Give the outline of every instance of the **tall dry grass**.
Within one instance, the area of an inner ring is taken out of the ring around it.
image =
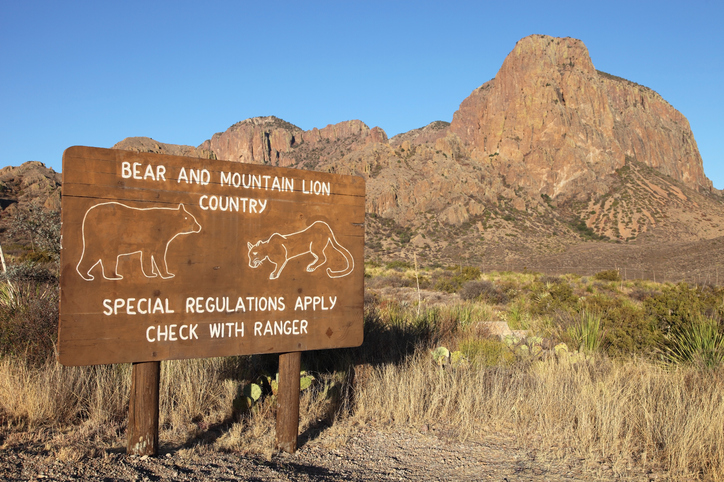
[[[115,420],[123,420],[127,413],[130,382],[130,366],[123,365],[84,367],[65,367],[50,359],[40,366],[33,365],[22,359],[4,356],[0,361],[0,416],[8,424],[22,428],[35,428],[41,426],[68,425],[89,419],[100,425]]]
[[[593,463],[606,459],[622,475],[629,466],[665,468],[674,477],[705,477],[717,479],[724,477],[724,376],[722,372],[707,372],[689,368],[669,369],[641,360],[615,362],[602,359],[590,359],[573,363],[553,357],[537,362],[509,367],[442,369],[431,361],[429,353],[421,352],[401,365],[388,364],[377,368],[357,395],[353,418],[360,421],[400,426],[442,425],[454,429],[461,440],[473,439],[490,430],[513,430],[521,441],[530,443],[531,447],[543,445],[562,455],[573,454]]]
[[[244,369],[244,362],[240,356],[230,358],[217,358],[167,361],[162,363],[159,396],[159,424],[161,428],[161,434],[165,440],[183,442],[198,435],[212,426],[224,423],[232,418],[234,401],[240,390],[242,373]]]
[[[41,428],[55,428],[61,430],[80,425],[99,428],[110,427],[117,431],[121,430],[127,421],[131,372],[131,366],[127,364],[84,367],[64,367],[52,358],[39,367],[19,358],[5,357],[0,359],[0,422],[17,430],[29,430]],[[162,438],[168,442],[183,443],[209,427],[229,420],[232,415],[233,403],[242,382],[239,378],[240,358],[208,359],[163,362],[161,371],[159,419]]]

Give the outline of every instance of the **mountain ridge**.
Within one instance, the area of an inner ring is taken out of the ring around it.
[[[494,78],[475,88],[454,113],[451,122],[437,121],[390,138],[382,129],[355,119],[306,131],[275,116],[249,118],[218,132],[197,147],[166,144],[147,138],[125,138],[113,148],[306,169],[363,176],[367,181],[366,255],[368,259],[410,259],[415,256],[429,262],[533,263],[537,259],[557,259],[587,243],[598,243],[606,253],[619,246],[657,246],[668,243],[695,243],[724,236],[723,198],[703,172],[703,163],[687,119],[652,89],[595,69],[584,43],[576,39],[532,35],[517,42]]]
[[[494,78],[482,84],[462,101],[451,122],[438,121],[389,138],[382,129],[352,120],[306,131],[274,116],[252,118],[237,123],[194,148],[183,146],[184,152],[195,152],[197,156],[364,176],[367,180],[368,254],[374,257],[409,257],[414,250],[431,259],[455,260],[463,251],[470,260],[488,257],[509,260],[557,252],[590,240],[617,242],[711,239],[724,234],[720,194],[704,174],[703,163],[687,119],[652,89],[596,69],[584,44],[578,39],[532,35],[517,42]],[[132,142],[127,139],[113,147],[127,148],[131,145],[153,146],[149,141]],[[170,147],[159,144],[155,152],[171,151]],[[536,238],[522,243],[524,237]]]

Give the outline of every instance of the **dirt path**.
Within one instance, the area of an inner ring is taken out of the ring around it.
[[[58,457],[33,444],[14,444],[0,448],[0,479],[9,481],[54,480],[89,480],[109,482],[122,481],[230,481],[237,480],[260,481],[390,481],[403,480],[426,481],[542,481],[560,480],[573,481],[608,480],[658,480],[660,476],[639,472],[615,473],[609,466],[585,467],[581,460],[546,462],[536,453],[517,446],[511,437],[490,435],[480,442],[451,442],[434,433],[389,432],[363,427],[349,436],[345,443],[336,445],[322,434],[317,439],[306,442],[295,454],[278,453],[268,459],[218,452],[205,445],[162,451],[159,457],[126,456],[121,449],[102,450],[95,456],[76,461],[61,462]]]

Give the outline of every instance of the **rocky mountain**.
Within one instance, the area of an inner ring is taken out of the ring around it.
[[[629,242],[646,238],[686,240],[711,239],[724,235],[724,219],[719,220],[722,198],[704,173],[701,156],[686,118],[650,88],[596,70],[583,41],[535,35],[520,40],[504,61],[496,77],[475,90],[461,104],[450,123],[439,121],[389,139],[382,129],[353,120],[306,131],[273,116],[243,120],[196,147],[165,145],[146,138],[127,139],[113,147],[359,175],[367,178],[368,245],[370,257],[410,256],[413,251],[424,257],[449,261],[493,259],[506,262],[563,251],[587,239]]]
[[[378,127],[371,128],[357,119],[306,131],[275,117],[258,117],[239,122],[196,147],[165,144],[146,138],[126,138],[113,148],[361,175],[367,179],[367,256],[374,259],[411,258],[413,254],[427,262],[497,264],[572,263],[565,253],[587,252],[584,258],[595,258],[580,246],[600,245],[603,258],[623,262],[617,255],[632,247],[677,243],[713,242],[724,235],[723,198],[704,174],[701,156],[686,118],[650,88],[596,70],[581,40],[534,35],[518,41],[495,77],[473,91],[452,116],[452,123],[439,121],[390,138]]]

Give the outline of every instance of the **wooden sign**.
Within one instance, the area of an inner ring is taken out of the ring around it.
[[[65,151],[63,161],[61,284],[59,360],[68,366],[299,351],[358,346],[363,336],[364,179],[358,177],[230,162],[74,146]]]

